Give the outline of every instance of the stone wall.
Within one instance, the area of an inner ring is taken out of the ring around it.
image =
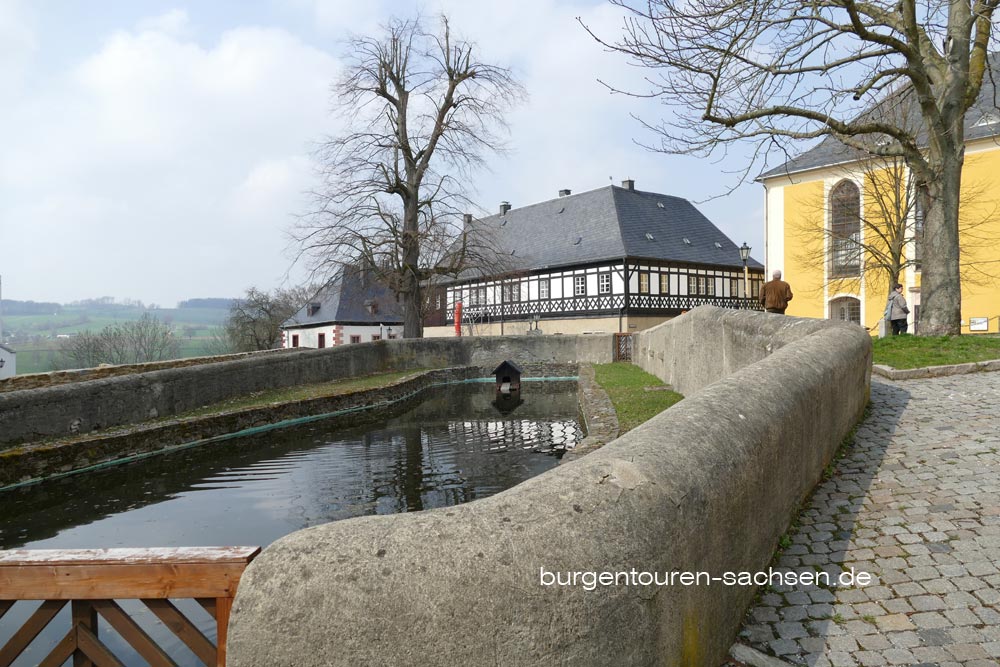
[[[413,374],[386,386],[342,394],[241,409],[205,416],[173,420],[75,439],[65,442],[39,443],[0,451],[0,488],[46,479],[193,444],[203,444],[240,435],[249,430],[296,420],[308,419],[338,412],[345,414],[325,418],[328,425],[352,426],[385,417],[386,409],[356,410],[364,406],[388,406],[389,411],[404,407],[395,404],[434,384],[458,381],[481,376],[481,369],[474,367],[462,367]]]
[[[229,636],[229,663],[235,667],[383,664],[530,665],[675,665],[716,667],[723,659],[755,590],[721,585],[675,586],[542,586],[542,572],[706,572],[715,577],[729,571],[764,570],[793,512],[817,481],[844,437],[861,417],[869,395],[872,341],[860,327],[704,307],[638,335],[636,362],[686,395],[682,402],[602,448],[490,498],[455,507],[408,514],[350,519],[298,531],[268,546],[245,573],[236,598]]]
[[[72,383],[172,368],[179,368],[210,363],[214,363],[252,356],[284,353],[283,349],[270,350],[223,355],[195,357],[137,364],[105,365],[93,368],[65,370],[17,375],[0,381],[0,392],[34,389]]]
[[[394,370],[474,366],[493,367],[508,358],[520,364],[556,364],[610,361],[613,349],[612,336],[550,336],[392,340],[315,350],[298,350],[181,367],[173,367],[34,389],[0,392],[0,448],[41,439],[88,433],[96,430],[170,416],[255,391],[327,381]]]

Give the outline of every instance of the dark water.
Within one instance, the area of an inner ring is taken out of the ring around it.
[[[575,382],[525,383],[520,404],[496,406],[493,384],[463,384],[428,390],[418,400],[396,408],[397,415],[353,428],[334,428],[322,421],[188,449],[121,466],[0,493],[0,548],[73,548],[266,545],[285,534],[309,526],[362,515],[414,511],[458,504],[495,494],[556,465],[559,449],[572,446],[581,438]],[[22,602],[0,621],[0,646],[29,611],[18,610],[35,604]],[[102,624],[101,632],[126,664],[143,664],[113,637],[113,632]],[[181,664],[197,664],[183,646],[176,641],[166,646]],[[53,645],[68,628],[58,618],[51,625],[63,629],[47,638],[48,631],[34,643]],[[15,665],[35,665],[45,653],[29,650]],[[210,619],[203,618],[205,634],[215,635]],[[136,615],[151,616],[139,608]]]

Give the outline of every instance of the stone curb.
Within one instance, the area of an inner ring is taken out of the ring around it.
[[[746,664],[751,667],[791,667],[791,663],[789,663],[774,657],[765,654],[744,644],[736,643],[730,648],[730,656],[735,660]]]
[[[893,380],[900,380],[941,377],[1000,370],[1000,360],[989,360],[953,365],[946,365],[925,367],[912,369],[897,369],[884,365],[873,364],[872,370],[874,374]]]
[[[567,463],[591,452],[616,439],[620,433],[620,427],[613,404],[604,389],[596,382],[593,364],[580,363],[578,373],[578,396],[586,437],[561,459],[559,463]]]

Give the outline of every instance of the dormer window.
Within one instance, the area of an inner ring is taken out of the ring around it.
[[[307,315],[312,316],[316,314],[320,311],[321,305],[319,302],[313,302],[307,305]]]
[[[364,304],[366,309],[370,315],[374,315],[378,313],[378,303],[374,300],[366,300]]]
[[[987,126],[996,124],[1000,122],[1000,117],[996,113],[990,112],[985,112],[976,122],[973,126],[980,127]]]

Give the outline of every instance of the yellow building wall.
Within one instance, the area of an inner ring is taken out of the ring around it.
[[[788,315],[823,319],[827,316],[824,301],[825,262],[816,258],[822,257],[824,242],[821,233],[816,233],[817,225],[822,225],[822,203],[825,195],[823,180],[787,185],[784,189],[785,234],[783,268],[783,277],[791,286],[793,297],[786,311]]]
[[[828,318],[828,302],[840,296],[853,296],[863,300],[862,323],[876,335],[888,294],[887,278],[866,277],[860,280],[825,282],[826,261],[817,261],[823,254],[824,239],[816,224],[826,224],[824,210],[827,187],[846,175],[848,170],[822,170],[796,177],[801,181],[784,185],[784,248],[783,267],[784,277],[791,285],[795,296],[787,311],[789,315],[817,318]],[[988,318],[988,333],[1000,333],[1000,189],[1000,147],[982,141],[978,146],[968,146],[963,175],[963,190],[960,215],[963,272],[962,299],[963,333],[981,333],[969,331],[970,318]],[[904,294],[912,312],[919,301],[920,273],[910,268],[899,280],[905,285]],[[869,192],[865,192],[863,203],[866,217],[872,219],[876,208]]]
[[[969,331],[970,318],[988,318],[988,333],[997,333],[1000,314],[1000,239],[1000,149],[993,148],[985,151],[966,154],[963,178],[960,217],[960,237],[962,241],[962,307],[963,333],[985,333]]]
[[[878,326],[884,315],[891,287],[887,272],[883,269],[878,269],[879,275],[864,275],[864,302],[862,323],[874,336],[879,333]],[[884,186],[879,192],[865,181],[863,175],[861,184],[863,215],[868,224],[885,225],[885,217],[880,214],[879,197],[885,205],[889,196]],[[888,252],[888,248],[876,238],[867,238],[871,235],[875,235],[874,231],[866,228],[866,224],[862,223],[862,233],[866,235],[865,244]],[[914,312],[912,296],[904,289],[904,296],[912,313]],[[905,273],[899,276],[899,282],[905,285],[907,282]],[[883,174],[877,174],[876,179],[884,178]],[[857,294],[861,293],[861,289],[856,289]],[[912,323],[913,314],[909,316]],[[906,255],[906,250],[904,250],[904,260]]]

